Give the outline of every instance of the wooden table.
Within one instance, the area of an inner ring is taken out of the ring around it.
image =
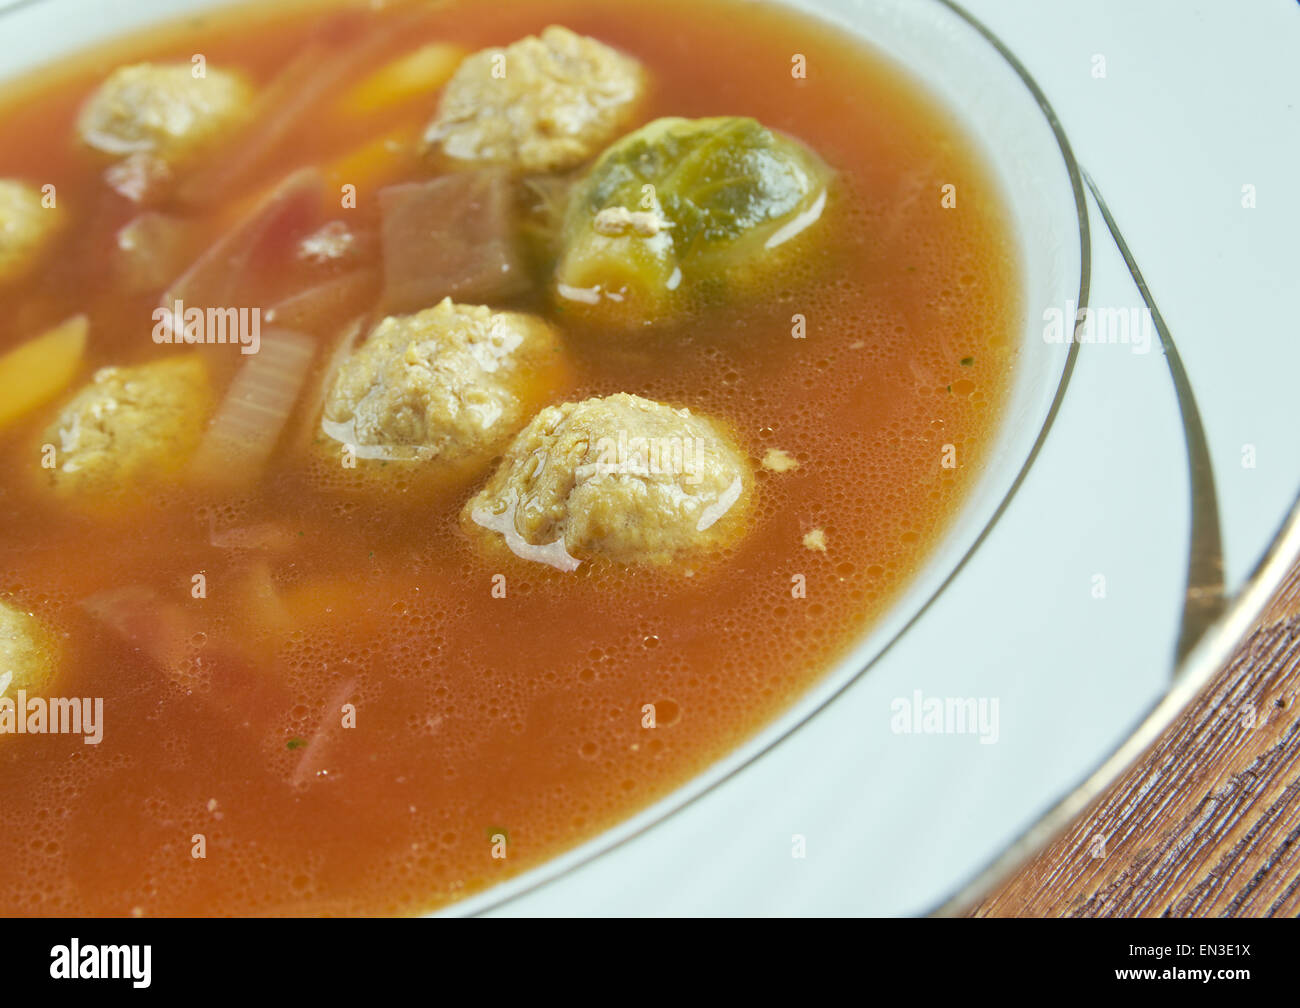
[[[1300,914],[1300,565],[1296,563],[1232,658],[1128,771],[1052,842],[968,912],[974,916],[1295,916]]]

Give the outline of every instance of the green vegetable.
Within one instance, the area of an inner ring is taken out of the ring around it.
[[[974,357],[968,356],[961,359],[960,362],[961,366],[968,367],[972,366],[974,362]]]
[[[822,223],[831,170],[800,142],[769,130],[750,118],[721,117],[693,120],[670,118],[657,119],[609,147],[572,192],[564,222],[562,249],[556,275],[556,291],[565,306],[597,315],[602,321],[637,326],[668,320],[689,304],[756,288],[781,269],[806,234]]]
[[[297,738],[291,738],[287,743],[287,749],[291,751],[298,749],[306,745],[305,739]]]

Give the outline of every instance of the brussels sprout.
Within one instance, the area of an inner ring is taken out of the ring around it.
[[[688,306],[753,289],[780,269],[792,247],[791,241],[819,222],[826,204],[830,168],[797,140],[772,132],[751,118],[719,117],[694,120],[671,118],[657,119],[609,147],[577,186],[570,201],[563,228],[563,247],[556,273],[556,293],[565,307],[607,323],[631,327],[669,320]]]

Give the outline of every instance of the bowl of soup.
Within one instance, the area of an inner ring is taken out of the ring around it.
[[[19,915],[328,915],[472,912],[558,878],[633,835],[672,829],[673,813],[748,766],[865,674],[889,675],[889,650],[989,533],[1047,433],[1073,359],[1069,340],[1047,340],[1029,306],[1086,302],[1086,233],[1074,160],[1038,92],[981,29],[947,4],[678,2],[626,6],[596,0],[241,6],[160,0],[109,13],[80,0],[49,0],[0,12],[0,355],[0,556],[0,910]]]

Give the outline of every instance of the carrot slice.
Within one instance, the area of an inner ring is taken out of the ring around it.
[[[417,167],[418,131],[408,125],[393,129],[343,153],[323,168],[323,174],[336,192],[344,185],[354,185],[360,203],[369,200],[370,196],[386,183],[395,181]]]
[[[339,107],[346,114],[360,117],[372,114],[420,96],[432,95],[448,81],[466,55],[466,51],[458,46],[446,43],[431,43],[406,54],[383,66],[344,94]]]
[[[76,373],[84,353],[89,329],[88,319],[83,315],[77,315],[0,357],[0,428],[50,401],[67,387]]]

